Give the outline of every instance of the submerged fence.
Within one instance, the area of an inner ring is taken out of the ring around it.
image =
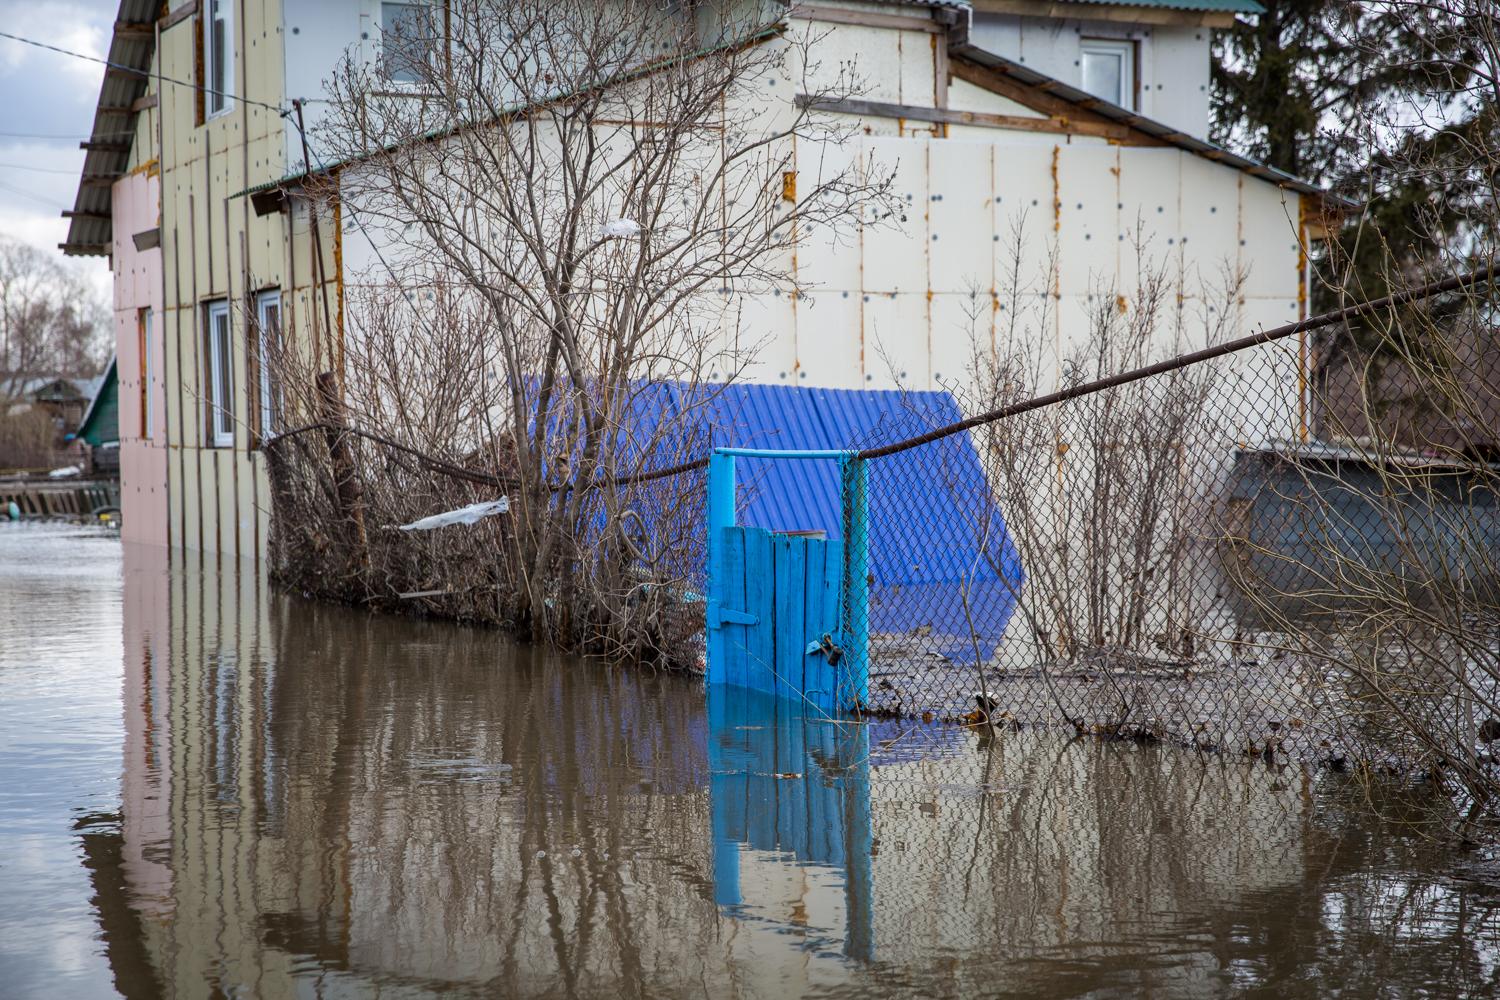
[[[659,663],[707,663],[711,680],[804,700],[816,711],[939,720],[992,727],[1061,726],[1074,731],[1170,741],[1195,748],[1453,768],[1473,791],[1493,785],[1486,742],[1500,737],[1500,467],[1490,463],[1500,381],[1495,350],[1385,351],[1422,418],[1389,423],[1387,410],[1339,390],[1337,373],[1370,359],[1337,358],[1309,333],[1438,295],[1467,294],[1492,276],[1486,270],[1167,360],[1131,329],[1106,330],[1069,352],[1058,347],[977,351],[972,377],[949,393],[883,396],[881,421],[849,418],[850,401],[870,395],[826,393],[822,430],[800,440],[735,440],[714,430],[606,482],[570,486],[575,545],[557,555],[558,578],[592,580],[566,619],[579,646],[609,653],[651,635]],[[458,532],[397,532],[407,520],[493,498],[512,484],[459,458],[434,459],[421,448],[324,422],[281,435],[272,445],[276,509],[274,560],[282,580],[313,592],[466,619],[513,624],[513,596],[526,586],[513,522],[499,516]]]
[[[1002,355],[955,397],[969,417],[898,442],[782,456],[841,492],[840,515],[767,531],[710,513],[710,629],[710,680],[801,695],[814,708],[1002,727],[1058,725],[1079,732],[1167,741],[1202,749],[1447,769],[1477,795],[1495,785],[1494,761],[1485,746],[1500,737],[1500,468],[1494,433],[1500,409],[1500,356],[1491,345],[1456,351],[1432,330],[1423,355],[1390,344],[1381,363],[1292,336],[1349,318],[1347,312],[1149,365],[1121,366],[1140,355],[1141,344],[1090,343],[1074,357]],[[792,574],[820,544],[844,566],[838,611],[821,595],[799,607],[777,559],[799,552]],[[1356,363],[1371,371],[1401,369],[1408,413],[1397,420],[1393,398],[1351,401],[1337,391],[1340,372]],[[721,485],[733,479],[734,448],[715,457]],[[758,606],[739,621],[716,614],[715,605]],[[1440,293],[1473,285],[1472,275],[1427,288]],[[1043,395],[1036,386],[1059,377],[1075,384]],[[1399,308],[1395,297],[1357,310]],[[711,551],[720,536],[727,557],[715,562]]]

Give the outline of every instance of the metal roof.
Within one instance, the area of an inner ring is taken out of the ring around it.
[[[1350,211],[1360,207],[1357,203],[1333,194],[1313,183],[1190,135],[1178,129],[1106,101],[1022,64],[998,55],[968,42],[962,42],[950,47],[950,55],[982,66],[1079,108],[1121,124],[1173,146],[1236,169],[1287,189],[1318,197],[1329,207]]]
[[[87,151],[73,210],[62,213],[71,220],[67,241],[59,246],[69,255],[106,255],[112,250],[112,183],[127,171],[138,109],[135,104],[147,91],[155,43],[155,19],[161,8],[160,0],[120,0],[90,138],[80,146]]]
[[[276,179],[254,184],[232,194],[230,198],[244,197],[304,183],[311,176],[338,170],[403,147],[408,144],[437,142],[468,129],[491,126],[507,117],[520,114],[549,102],[566,100],[576,92],[559,91],[543,100],[513,104],[477,121],[464,122],[430,131],[419,136],[400,139],[356,156],[311,165],[305,169],[294,170]],[[599,87],[619,85],[659,72],[676,64],[718,53],[759,44],[781,36],[785,28],[784,22],[762,28],[746,36],[729,40],[691,52],[664,57],[618,73],[590,86]]]
[[[872,631],[892,633],[930,625],[936,634],[969,638],[959,588],[968,583],[970,607],[981,638],[998,638],[1011,612],[1023,570],[969,435],[955,435],[918,449],[868,463]],[[687,386],[676,382],[636,383],[626,426],[642,429],[638,448],[622,447],[622,453],[649,470],[703,454],[710,446],[806,450],[852,450],[909,437],[959,421],[963,416],[952,396],[944,391],[851,390],[742,383]],[[838,464],[828,460],[792,460],[740,457],[736,461],[738,523],[775,531],[824,530],[830,540],[843,537]],[[661,448],[658,428],[682,417],[681,439]],[[972,656],[972,647],[955,648],[955,655]]]
[[[89,405],[80,422],[76,435],[95,446],[119,440],[118,389],[116,357],[112,355],[103,375],[95,378]]]
[[[1256,14],[1264,13],[1265,8],[1254,0],[1070,0],[1076,3],[1102,6],[1135,7],[1192,11],[1221,12]]]

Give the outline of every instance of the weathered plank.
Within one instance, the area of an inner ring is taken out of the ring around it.
[[[744,686],[750,689],[776,693],[774,669],[775,662],[774,579],[774,562],[772,538],[769,532],[756,528],[744,528],[746,610],[761,617],[758,625],[745,629],[746,640]]]

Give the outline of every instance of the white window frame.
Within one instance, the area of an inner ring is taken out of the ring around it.
[[[271,360],[274,350],[272,338],[280,339],[282,324],[281,297],[279,289],[270,289],[261,292],[256,296],[258,405],[260,435],[263,441],[271,437],[277,408],[271,369]],[[268,322],[268,313],[273,307],[275,311],[275,323]]]
[[[1128,110],[1137,111],[1136,81],[1137,77],[1137,47],[1134,41],[1123,39],[1095,38],[1083,38],[1080,43],[1080,89],[1087,90],[1086,84],[1087,76],[1084,65],[1090,55],[1109,56],[1119,56],[1121,65],[1121,75],[1119,100],[1110,102]],[[1109,99],[1095,93],[1102,100]]]
[[[141,395],[144,412],[140,423],[145,441],[154,439],[153,410],[154,412],[153,363],[154,350],[152,344],[154,317],[154,311],[148,307],[140,311],[141,346],[142,351],[141,366],[141,375],[144,385]]]
[[[234,443],[233,388],[233,335],[228,301],[222,299],[207,303],[205,310],[206,318],[209,367],[208,403],[206,410],[210,445],[215,448],[232,448]]]
[[[204,14],[202,20],[204,64],[204,98],[205,120],[225,114],[232,109],[234,93],[234,39],[232,9],[233,0],[200,0]],[[219,65],[215,58],[213,40],[216,21],[222,25],[224,43],[223,66]],[[215,77],[222,70],[222,87],[214,87]]]

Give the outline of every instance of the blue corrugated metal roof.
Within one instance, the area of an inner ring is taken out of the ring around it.
[[[956,435],[923,447],[869,463],[872,633],[889,633],[929,626],[939,635],[968,636],[961,591],[967,583],[971,613],[983,637],[997,640],[1009,616],[1023,571],[970,437]],[[638,434],[625,456],[646,469],[672,465],[705,452],[710,445],[798,450],[853,449],[907,437],[960,420],[962,413],[949,393],[827,389],[745,384],[688,387],[670,382],[635,385],[631,424]],[[777,531],[822,529],[832,538],[843,537],[837,462],[741,458],[737,459],[738,522]],[[699,414],[671,442],[660,440],[659,428],[673,424],[668,418],[692,412]],[[972,649],[955,648],[954,655],[972,656]]]

